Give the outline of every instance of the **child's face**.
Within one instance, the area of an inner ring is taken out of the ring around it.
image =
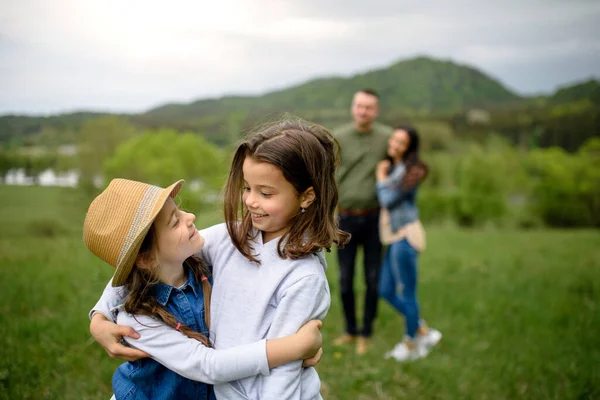
[[[257,161],[247,156],[244,162],[243,167],[244,185],[243,200],[251,214],[253,227],[263,231],[263,242],[267,242],[288,232],[292,218],[298,214],[303,204],[299,195],[291,183],[286,180],[280,168],[271,164]]]
[[[180,265],[186,259],[199,251],[204,245],[204,240],[197,230],[194,224],[195,218],[194,214],[181,211],[175,204],[174,200],[169,198],[155,220],[154,225],[156,236],[156,249],[161,267],[168,265]]]

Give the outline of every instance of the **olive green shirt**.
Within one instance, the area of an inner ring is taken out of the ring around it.
[[[378,202],[376,194],[376,178],[375,174],[377,163],[386,157],[388,141],[393,131],[390,127],[379,124],[374,124],[370,132],[357,132],[353,123],[336,128],[333,132],[341,147],[341,156],[340,165],[336,173],[339,195],[339,206],[346,209],[373,209],[378,207]]]

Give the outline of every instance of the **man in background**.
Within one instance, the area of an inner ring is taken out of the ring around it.
[[[341,147],[341,159],[336,178],[339,192],[339,228],[352,234],[350,242],[337,251],[338,256],[341,298],[345,320],[345,333],[332,342],[338,346],[356,342],[357,354],[362,355],[367,351],[377,310],[378,296],[378,281],[382,258],[382,245],[379,238],[379,210],[376,192],[376,181],[375,172],[377,163],[386,157],[388,140],[392,133],[392,128],[375,122],[379,112],[378,102],[380,98],[374,89],[363,89],[354,94],[351,108],[353,123],[336,128],[333,132]],[[355,308],[354,275],[357,251],[360,246],[363,250],[366,291],[362,328],[357,326]]]

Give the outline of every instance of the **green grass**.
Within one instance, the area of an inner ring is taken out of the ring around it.
[[[403,320],[381,301],[371,351],[364,357],[355,356],[353,348],[333,348],[329,343],[343,330],[335,257],[329,256],[329,274],[332,293],[332,307],[324,325],[325,354],[318,369],[323,382],[323,394],[326,399],[386,399],[409,398],[438,399],[600,399],[600,232],[591,230],[475,231],[430,227],[428,231],[428,251],[421,256],[419,294],[423,315],[430,324],[443,332],[444,339],[428,358],[407,364],[398,364],[381,356],[403,336]],[[100,294],[112,270],[88,252],[81,239],[81,226],[89,199],[72,189],[0,186],[0,370],[0,399],[109,399],[111,376],[120,361],[111,359],[89,338],[87,312]],[[199,214],[197,223],[199,227],[219,221],[219,213]],[[357,274],[357,290],[363,294],[362,276]]]

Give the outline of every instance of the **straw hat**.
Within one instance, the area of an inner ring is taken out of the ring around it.
[[[142,242],[156,217],[169,197],[175,197],[185,181],[179,180],[166,188],[162,188],[144,183],[125,179],[114,179],[103,192],[94,199],[89,208],[84,221],[84,241],[90,251],[116,269],[112,282],[112,286],[120,286],[124,284],[132,268],[139,251]]]

